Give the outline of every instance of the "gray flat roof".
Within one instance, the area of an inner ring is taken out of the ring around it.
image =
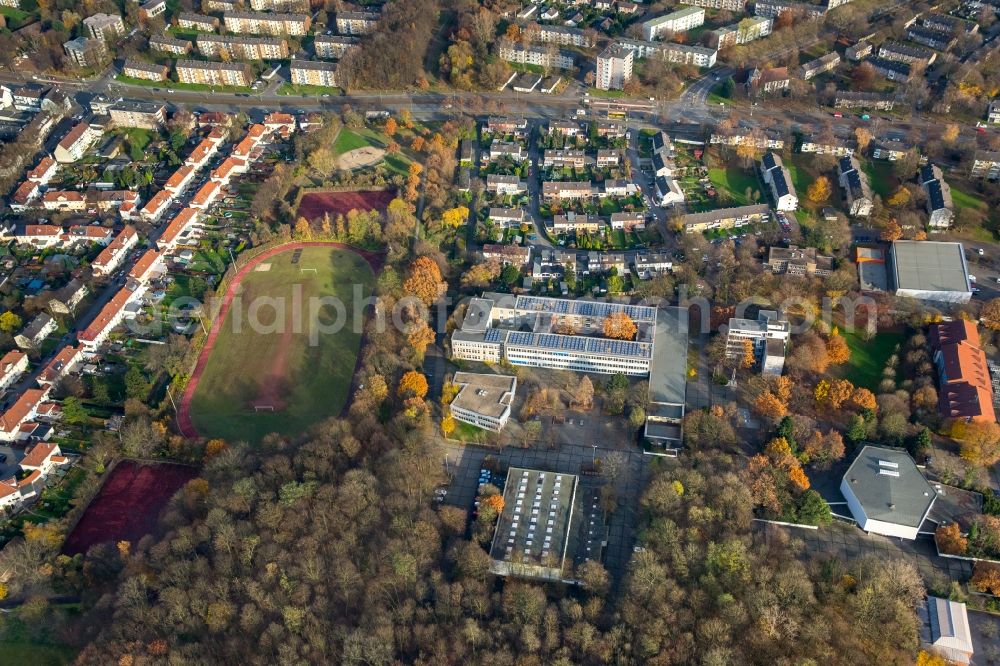
[[[463,386],[452,402],[452,406],[494,418],[499,418],[510,407],[516,385],[516,378],[512,376],[458,372],[453,377],[452,383]]]
[[[462,324],[462,330],[466,332],[484,332],[489,327],[492,308],[494,303],[492,300],[484,298],[473,298],[469,301]]]
[[[923,476],[910,456],[904,451],[868,445],[864,447],[845,474],[844,479],[870,519],[911,527],[918,528],[936,497],[936,492]]]
[[[688,309],[679,307],[661,307],[656,309],[656,318],[654,342],[649,381],[649,398],[651,403],[684,404],[686,397],[688,342]]]
[[[962,244],[955,242],[917,241],[896,241],[892,243],[891,258],[893,267],[891,273],[894,279],[896,289],[932,291],[971,292]]]

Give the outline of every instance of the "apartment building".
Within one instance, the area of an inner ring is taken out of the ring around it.
[[[523,45],[504,41],[498,46],[498,54],[500,58],[509,62],[533,65],[549,69],[568,69],[573,67],[575,62],[575,56],[572,52],[561,50],[555,50],[537,45]]]
[[[15,342],[21,349],[32,349],[37,347],[46,340],[47,337],[57,330],[59,324],[47,313],[43,312],[36,315],[29,324],[13,337]]]
[[[838,163],[838,182],[843,191],[849,214],[854,217],[866,217],[870,215],[874,206],[874,201],[867,173],[861,168],[857,157],[850,155],[841,158]]]
[[[980,151],[976,151],[972,161],[970,177],[975,178],[986,178],[987,180],[994,181],[1000,180],[1000,152]]]
[[[746,0],[686,0],[684,4],[692,6],[710,9],[723,10],[740,13],[745,12]]]
[[[166,110],[164,104],[151,102],[126,102],[122,101],[112,105],[108,109],[108,113],[114,126],[157,130],[162,127],[166,119]]]
[[[193,45],[190,41],[178,39],[165,34],[152,37],[149,40],[149,46],[151,50],[180,55],[185,55],[191,52]]]
[[[310,4],[309,0],[250,0],[250,5],[252,10],[258,12],[268,11],[271,12],[291,12],[306,13],[310,12]]]
[[[85,122],[78,122],[63,138],[58,144],[53,154],[56,161],[62,163],[70,163],[78,161],[102,134],[102,130],[92,126]]]
[[[202,0],[201,7],[203,11],[212,12],[222,12],[239,10],[244,6],[242,0]]]
[[[365,11],[342,11],[336,13],[335,19],[336,29],[340,35],[364,35],[372,33],[375,29],[380,18],[379,12]]]
[[[783,13],[788,12],[795,16],[801,16],[810,20],[820,20],[825,16],[827,9],[825,6],[808,4],[786,0],[757,0],[754,5],[754,15],[777,19],[776,18]]]
[[[134,58],[127,58],[123,67],[122,74],[128,77],[154,81],[166,81],[169,71],[168,66],[145,62]]]
[[[582,30],[574,28],[548,25],[543,25],[536,28],[532,27],[525,30],[525,35],[528,40],[537,42],[555,44],[563,46],[574,46],[584,48],[592,48],[595,43],[592,35]]]
[[[776,376],[782,373],[787,345],[790,338],[791,327],[789,322],[780,318],[778,312],[761,309],[756,320],[741,318],[733,318],[729,319],[726,341],[726,356],[731,359],[742,359],[746,352],[747,342],[751,345],[756,362],[760,365],[762,374]]]
[[[778,67],[761,69],[754,67],[747,76],[746,85],[749,91],[754,91],[765,94],[779,93],[789,88],[791,79],[787,67]]]
[[[766,132],[760,133],[744,133],[722,134],[712,133],[710,136],[710,144],[717,145],[737,146],[747,144],[753,144],[757,147],[763,149],[781,150],[784,145],[784,141],[778,134]]]
[[[770,219],[770,207],[765,204],[759,204],[714,210],[697,213],[688,213],[681,219],[686,232],[702,232],[714,229],[728,229]]]
[[[873,53],[873,48],[872,44],[866,41],[862,40],[848,47],[845,51],[845,57],[852,62],[859,62]]]
[[[325,59],[338,59],[343,57],[349,49],[355,46],[359,43],[359,39],[355,37],[339,35],[316,35],[314,42],[314,48],[317,57]]]
[[[935,51],[924,47],[892,40],[888,40],[879,47],[878,57],[891,61],[920,65],[925,67],[931,64],[936,60],[937,54]]]
[[[223,13],[223,21],[226,31],[237,34],[259,34],[277,36],[287,35],[294,36],[302,36],[307,34],[312,21],[308,14],[293,14],[231,11]]]
[[[705,16],[705,11],[703,7],[686,7],[677,11],[642,22],[643,37],[648,41],[652,41],[662,36],[686,31],[704,24]]]
[[[745,44],[770,35],[773,30],[773,18],[758,16],[745,18],[738,23],[716,29],[711,32],[711,45],[719,49],[732,46]]]
[[[597,56],[596,77],[596,88],[604,90],[621,90],[632,77],[633,61],[634,54],[632,50],[621,44],[611,44]]]
[[[182,12],[177,17],[177,23],[178,27],[190,30],[194,30],[212,33],[217,31],[220,26],[220,21],[217,17],[207,15],[188,12]]]
[[[107,59],[108,53],[105,43],[102,39],[89,38],[82,36],[64,43],[63,48],[67,58],[77,66],[82,68],[97,67]]]
[[[953,321],[932,325],[930,333],[930,343],[939,378],[939,412],[943,418],[951,418],[984,423],[996,423],[996,416],[993,404],[993,391],[988,364],[975,322],[957,319]]]
[[[634,51],[636,59],[651,58],[658,58],[674,63],[689,64],[701,67],[713,67],[716,63],[719,49],[693,46],[671,42],[657,42],[622,39],[618,42]]]
[[[104,41],[113,41],[125,34],[125,26],[121,16],[116,14],[98,13],[86,18],[82,22],[84,29],[89,36],[96,39],[100,39]]]
[[[183,83],[193,83],[224,86],[237,86],[244,87],[249,86],[253,78],[252,73],[248,65],[244,63],[203,62],[191,60],[178,60],[175,65],[178,80]]]
[[[797,209],[798,200],[794,188],[790,173],[783,164],[780,157],[773,152],[769,152],[761,159],[760,170],[765,184],[769,186],[776,210],[783,211],[793,211]]]
[[[910,64],[896,61],[889,60],[879,57],[871,57],[867,61],[873,68],[875,72],[891,81],[908,81],[911,75],[912,69]]]
[[[907,29],[906,36],[908,40],[932,49],[939,51],[945,51],[949,50],[956,44],[957,40],[955,36],[950,32],[941,31],[922,26],[912,26]]]
[[[950,15],[937,13],[929,13],[922,16],[921,22],[923,26],[929,29],[952,34],[974,34],[978,32],[979,28],[978,23]]]
[[[299,60],[293,60],[290,66],[291,82],[295,85],[310,85],[328,87],[338,87],[340,83],[337,74],[337,63]]]
[[[954,209],[950,187],[944,180],[941,169],[937,165],[927,164],[920,168],[919,179],[927,198],[926,207],[929,217],[929,226],[937,228],[946,228],[950,227],[954,218]]]
[[[986,118],[988,123],[995,124],[1000,123],[1000,99],[994,99],[988,104]]]
[[[458,388],[458,392],[448,406],[451,416],[457,420],[477,427],[496,432],[501,431],[508,421],[517,385],[517,377],[492,374],[477,374],[465,372],[456,372],[451,383]]]
[[[855,152],[856,146],[855,142],[850,140],[842,141],[836,138],[825,138],[821,136],[809,136],[803,138],[800,147],[800,152],[824,155],[832,155],[839,158],[851,155]]]
[[[216,57],[224,50],[233,58],[240,60],[267,60],[284,59],[288,57],[289,51],[287,43],[284,39],[267,37],[247,37],[208,35],[198,35],[197,44],[200,54],[209,57]]]
[[[839,91],[835,93],[834,102],[834,108],[888,110],[892,110],[897,100],[893,94],[887,93],[844,91]]]
[[[800,74],[803,79],[808,80],[820,74],[833,70],[841,61],[840,55],[835,52],[831,52],[812,61],[806,63],[801,66]]]

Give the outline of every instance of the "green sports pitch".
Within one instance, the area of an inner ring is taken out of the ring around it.
[[[244,275],[223,321],[215,321],[216,333],[190,403],[190,420],[203,437],[258,443],[269,432],[294,437],[321,420],[340,414],[347,400],[362,338],[361,306],[355,307],[355,299],[370,297],[375,275],[366,260],[352,250],[323,246],[288,249],[260,259]],[[331,299],[343,304],[343,309],[315,299]],[[338,317],[342,324],[336,332],[325,332],[337,328]]]

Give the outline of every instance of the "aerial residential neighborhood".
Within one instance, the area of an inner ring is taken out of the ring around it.
[[[0,0],[0,664],[38,664],[1000,664],[1000,5],[993,1],[694,0],[690,2],[385,0],[318,4],[295,0],[194,0],[67,4]]]

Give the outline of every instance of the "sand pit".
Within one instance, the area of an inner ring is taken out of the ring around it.
[[[344,170],[351,170],[374,165],[381,161],[385,155],[386,151],[382,149],[370,146],[366,146],[346,152],[338,157],[336,163],[337,168]]]

